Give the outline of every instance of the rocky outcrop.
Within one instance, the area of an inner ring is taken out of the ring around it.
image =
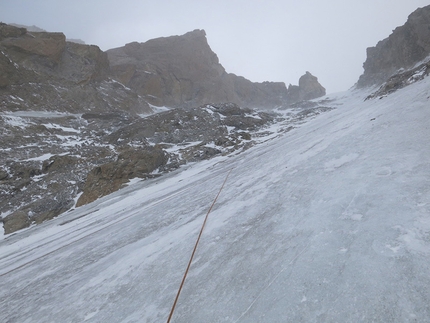
[[[169,157],[166,152],[159,147],[153,147],[149,146],[142,149],[135,149],[129,148],[122,152],[115,161],[98,166],[89,172],[84,186],[83,193],[77,202],[77,207],[91,202],[101,197],[116,191],[119,189],[132,178],[144,178],[150,176],[150,173],[162,166],[166,165]]]
[[[73,198],[77,193],[78,189],[77,185],[71,185],[72,183],[77,184],[76,180],[83,176],[80,167],[86,165],[80,158],[69,156],[54,156],[42,162],[42,165],[36,162],[13,162],[9,159],[4,165],[8,171],[8,177],[0,181],[0,197],[5,198],[8,203],[0,203],[0,211],[4,211],[7,206],[11,207],[16,204],[21,206],[3,219],[3,223],[5,232],[7,234],[26,227],[33,223],[37,224],[55,217],[71,208],[75,203]]]
[[[303,76],[300,77],[298,86],[289,84],[288,90],[287,99],[289,103],[293,103],[301,101],[310,100],[318,98],[324,96],[326,92],[325,88],[319,83],[317,78],[307,71]]]
[[[136,91],[152,104],[159,106],[177,107],[182,106],[196,106],[212,102],[233,102],[242,106],[257,107],[272,107],[280,104],[285,97],[287,90],[284,83],[274,83],[270,82],[254,83],[242,77],[227,73],[220,63],[216,54],[212,51],[207,42],[205,31],[201,30],[195,30],[180,36],[164,37],[151,40],[144,43],[130,43],[122,47],[107,51],[112,71],[117,80]]]
[[[7,38],[11,38],[14,37],[14,38],[22,36],[27,33],[27,30],[25,28],[19,27],[14,26],[5,24],[4,23],[0,23],[0,41]]]
[[[381,84],[394,74],[401,69],[409,69],[430,55],[430,5],[415,11],[409,16],[407,21],[403,26],[396,28],[389,37],[379,42],[375,47],[371,47],[367,49],[367,58],[364,64],[364,73],[360,77],[357,83],[357,87],[361,88]]]
[[[10,25],[15,27],[22,28],[23,28],[30,32],[47,32],[47,31],[37,26],[33,25],[31,26],[19,24],[11,23]]]
[[[67,42],[62,61],[58,68],[58,72],[60,76],[77,84],[80,85],[94,81],[100,81],[107,80],[109,77],[110,68],[106,53],[102,52],[97,46],[91,45],[84,45],[72,42]]]
[[[44,71],[49,71],[54,67],[58,65],[62,57],[66,44],[66,40],[64,34],[60,33],[34,32],[36,33],[26,33],[17,37],[10,37],[6,38],[2,41],[2,45],[7,49],[15,51],[14,57],[18,57],[22,58],[21,65],[29,69],[34,69]]]
[[[378,97],[382,98],[382,97],[393,93],[398,90],[423,79],[430,75],[430,59],[429,61],[416,67],[409,70],[400,72],[396,74],[391,77],[376,91],[367,97],[366,100],[371,99]]]
[[[45,110],[51,110],[75,113],[94,111],[104,112],[125,111],[136,113],[148,113],[152,112],[145,100],[133,91],[110,79],[110,68],[107,55],[96,46],[79,44],[66,41],[64,34],[60,33],[36,32],[28,32],[24,29],[0,23],[0,111]],[[9,94],[13,92],[13,97]]]
[[[207,43],[204,31],[195,31],[185,35],[158,39],[141,44],[135,42],[105,54],[98,47],[68,42],[62,33],[30,32],[23,28],[0,24],[0,216],[5,232],[9,233],[50,219],[78,205],[83,205],[120,188],[132,178],[145,178],[168,172],[188,162],[194,162],[222,154],[237,153],[254,145],[258,138],[272,133],[263,129],[277,118],[274,114],[260,112],[238,106],[274,107],[285,103],[287,91],[284,83],[254,83],[242,77],[226,73]],[[152,115],[147,101],[157,105],[178,106],[182,107]],[[296,113],[289,120],[306,117]],[[312,93],[312,87],[307,85],[306,93]],[[226,101],[232,103],[212,103]]]
[[[185,109],[175,109],[142,118],[125,112],[70,114],[54,112],[21,111],[17,112],[0,113],[0,211],[5,232],[9,233],[52,218],[73,207],[78,195],[83,192],[79,199],[78,205],[83,205],[120,188],[131,178],[150,178],[154,169],[158,175],[173,170],[188,162],[194,162],[222,154],[241,151],[253,145],[254,134],[274,121],[275,115],[242,108],[234,104],[214,104]]]
[[[313,76],[307,74],[300,80],[298,89],[292,86],[288,90],[283,82],[252,82],[243,77],[226,72],[209,46],[204,30],[196,30],[181,36],[166,37],[150,40],[144,43],[133,42],[122,47],[103,52],[96,46],[84,45],[66,41],[65,37],[62,33],[30,32],[23,28],[0,24],[0,99],[13,111],[30,109],[37,110],[54,108],[60,111],[75,113],[102,112],[114,113],[119,110],[140,114],[152,113],[147,102],[157,106],[182,107],[197,106],[213,102],[233,102],[239,105],[254,108],[271,108],[283,105],[287,101],[305,100],[323,95],[324,89]],[[16,97],[27,99],[17,103],[7,95],[12,87]],[[111,81],[110,77],[114,78],[116,82]],[[83,106],[80,102],[87,102]]]

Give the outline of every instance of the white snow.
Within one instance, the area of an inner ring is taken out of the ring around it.
[[[287,132],[275,132],[276,136],[238,155],[220,157],[184,166],[181,170],[146,181],[139,181],[111,195],[67,213],[51,221],[5,237],[0,242],[0,322],[166,322],[171,307],[204,217],[229,171],[230,175],[211,213],[172,320],[176,323],[228,322],[430,322],[430,152],[428,148],[430,109],[430,78],[426,78],[380,100],[363,100],[369,93],[354,91],[339,95],[336,99],[337,108],[319,115]]]
[[[0,116],[4,116],[25,117],[46,118],[56,118],[68,116],[80,117],[83,115],[81,114],[72,114],[63,112],[53,111],[15,111],[13,112],[9,112],[2,114],[0,114]]]
[[[10,95],[8,96],[14,100],[20,100],[18,101],[24,102],[24,100],[22,98],[13,96],[14,95]]]
[[[9,56],[10,55],[8,55],[2,51],[0,51],[9,61],[9,62],[13,64],[16,69],[20,68],[19,67],[19,65],[15,62],[13,62]]]
[[[260,119],[261,121],[261,117],[257,114],[255,113],[253,114],[245,114],[245,117],[250,117],[256,119]]]
[[[29,125],[29,122],[22,118],[17,116],[2,114],[4,115],[0,115],[10,126],[17,127],[24,129]]]
[[[73,147],[82,143],[82,139],[76,136],[68,136],[60,135],[56,134],[55,136],[62,141],[61,145],[64,147]]]
[[[153,110],[155,114],[171,110],[172,108],[164,106],[157,106],[150,104],[148,104],[152,110]],[[140,117],[143,118],[147,117],[148,115],[148,114],[139,114]]]
[[[325,171],[333,171],[338,168],[357,159],[359,156],[359,155],[355,153],[351,153],[351,154],[341,156],[343,157],[333,159],[329,161],[324,164],[325,168]]]
[[[52,157],[53,156],[55,156],[56,154],[47,153],[40,156],[35,157],[23,160],[24,161],[44,161]],[[59,156],[61,156],[68,155],[68,153],[66,151],[65,153],[57,154]]]
[[[234,133],[234,130],[237,129],[233,126],[226,126],[228,134],[229,133],[230,134]]]
[[[201,144],[201,141],[198,141],[194,142],[186,142],[179,144],[174,144],[164,143],[160,143],[167,146],[168,145],[169,147],[164,149],[166,152],[171,153],[180,153],[178,152],[182,149],[185,149]]]
[[[125,184],[128,186],[129,186],[139,182],[142,181],[142,178],[139,178],[138,177],[130,179],[128,183]]]
[[[212,106],[208,105],[207,105],[203,108],[201,109],[203,110],[210,114],[210,115],[214,115],[214,110],[213,112],[214,108]]]
[[[62,126],[50,123],[48,124],[43,124],[46,128],[50,129],[54,129],[61,130],[65,132],[70,132],[79,133],[82,131],[73,128],[67,127]]]
[[[32,158],[30,158],[23,161],[44,161],[48,159],[53,156],[54,156],[54,154],[48,153],[44,154],[43,155]]]

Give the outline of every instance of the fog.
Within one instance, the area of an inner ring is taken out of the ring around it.
[[[428,0],[362,0],[358,1],[328,0],[324,1],[314,0],[264,0],[209,1],[185,0],[181,1],[115,0],[70,1],[58,0],[0,0],[0,22],[35,25],[48,31],[61,31],[69,38],[83,39],[87,44],[96,44],[103,50],[118,47],[133,41],[144,42],[153,38],[180,35],[195,29],[205,29],[210,46],[228,72],[243,76],[253,81],[279,81],[296,84],[300,76],[309,70],[330,93],[346,90],[355,84],[363,70],[362,65],[366,58],[366,48],[389,36],[396,27],[404,24],[409,14],[418,8],[428,5]]]

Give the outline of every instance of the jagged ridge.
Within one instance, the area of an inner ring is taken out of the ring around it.
[[[418,9],[409,16],[407,21],[403,26],[397,27],[389,37],[379,42],[375,47],[371,47],[367,49],[367,58],[363,65],[364,69],[364,73],[360,77],[356,86],[360,88],[369,86],[380,85],[390,77],[401,69],[409,69],[430,55],[430,5],[423,8]]]

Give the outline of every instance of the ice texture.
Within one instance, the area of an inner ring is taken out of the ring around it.
[[[4,237],[0,242],[0,322],[166,322],[171,307],[204,217],[230,169],[230,176],[211,213],[172,320],[176,323],[229,322],[430,322],[430,126],[430,77],[379,100],[364,100],[368,93],[353,91],[336,96],[337,108],[321,114],[293,129],[258,145],[239,155],[221,157],[193,164],[157,179],[136,182],[120,191],[40,225]]]

